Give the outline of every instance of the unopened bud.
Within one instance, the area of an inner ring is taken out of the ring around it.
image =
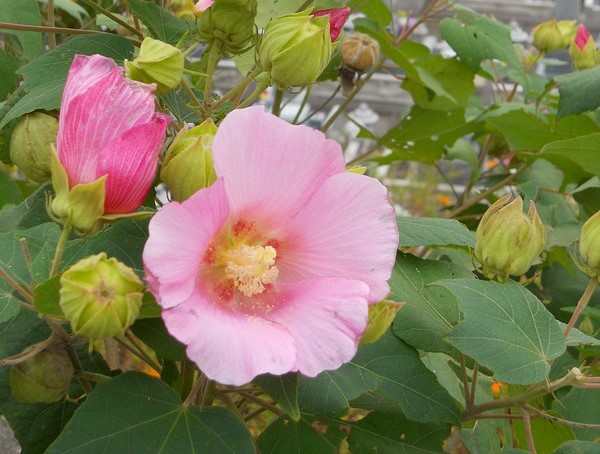
[[[192,129],[183,128],[178,134],[169,147],[160,174],[161,179],[168,187],[174,200],[183,201],[200,189],[210,186],[216,179],[212,156],[212,142],[217,130],[213,120],[209,119]]]
[[[364,71],[375,63],[376,63],[379,57],[379,44],[372,38],[368,35],[361,33],[355,33],[343,39],[341,51],[343,63],[349,67],[357,71]]]
[[[256,35],[254,23],[257,9],[256,0],[218,0],[213,4],[203,1],[197,3],[196,10],[206,7],[201,14],[197,21],[197,29],[200,42],[214,43],[218,42],[219,48],[224,55],[229,56],[238,55],[244,52],[253,45]]]
[[[369,315],[368,324],[360,340],[361,344],[373,343],[383,336],[392,323],[398,310],[405,304],[387,300],[382,300],[384,301],[369,306]]]
[[[519,196],[509,203],[510,195],[506,195],[497,201],[486,211],[481,220],[476,232],[475,258],[481,263],[483,273],[486,277],[503,282],[507,280],[510,275],[520,275],[526,272],[542,251],[545,241],[545,230],[541,220],[538,215],[533,202],[531,202],[527,216],[523,212],[523,201]]]
[[[182,52],[174,46],[146,36],[141,45],[139,55],[132,61],[125,60],[124,64],[127,78],[150,84],[151,83],[156,83],[158,92],[163,93],[169,91],[179,85],[183,76],[184,64],[184,58]]]
[[[568,20],[557,21],[553,19],[536,26],[533,31],[533,45],[542,52],[548,53],[567,47],[575,37],[577,30],[576,21]]]
[[[65,316],[69,321],[75,333],[94,339],[123,335],[126,329],[133,324],[138,315],[142,303],[143,289],[143,283],[133,270],[114,258],[107,259],[106,253],[102,252],[79,261],[62,274],[60,281],[61,285],[59,304]]]
[[[580,25],[577,31],[577,33],[574,39],[569,46],[569,53],[573,62],[574,67],[578,70],[593,68],[596,64],[596,52],[595,43],[589,32],[584,25]]]
[[[598,276],[600,280],[600,211],[598,211],[585,222],[582,229],[579,246],[584,270],[591,277]]]
[[[22,172],[26,177],[36,182],[43,182],[49,180],[51,176],[50,167],[50,157],[52,153],[52,144],[56,142],[58,127],[58,120],[53,116],[36,110],[35,112],[24,115],[13,131],[10,144],[10,156],[12,161]]]
[[[195,7],[194,0],[171,0],[169,3],[168,8],[176,17],[187,20],[195,20]]]
[[[53,403],[62,400],[67,393],[74,370],[71,362],[63,347],[59,345],[54,345],[29,358],[11,367],[9,375],[9,381],[12,394],[17,401],[28,403]]]

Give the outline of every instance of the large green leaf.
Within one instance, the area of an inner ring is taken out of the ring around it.
[[[572,388],[566,395],[554,401],[552,407],[556,411],[563,417],[568,420],[583,423],[600,425],[600,405],[597,404],[600,402],[600,389],[594,389]],[[598,438],[598,429],[573,426],[572,428],[574,433],[578,439],[592,441]]]
[[[479,14],[465,7],[455,6],[458,19],[447,18],[442,20],[440,27],[441,35],[455,51],[461,60],[470,67],[473,72],[477,72],[482,61],[488,59],[497,59],[524,73],[519,57],[513,46],[510,34],[510,29],[496,20]]]
[[[573,441],[568,441],[559,446],[557,449],[552,452],[552,454],[598,454],[598,442],[584,441],[575,440]]]
[[[0,0],[0,22],[4,22],[16,24],[31,25],[40,26],[41,22],[38,5],[35,0]],[[35,33],[27,31],[7,30],[2,30],[2,33],[6,33],[15,36],[21,45],[23,52],[23,56],[27,60],[31,60],[39,56],[42,52],[43,41],[41,33]]]
[[[159,6],[152,2],[140,0],[129,0],[128,3],[132,13],[137,17],[148,27],[154,38],[158,39],[172,45],[176,44],[186,32],[192,31],[192,23],[177,18]]]
[[[16,72],[19,66],[19,60],[0,49],[0,99],[4,99],[8,94],[14,91],[17,85],[18,78]]]
[[[29,310],[24,309],[20,309],[13,318],[4,322],[0,323],[0,359],[15,355],[21,352],[28,347],[47,338],[50,334],[50,329],[46,323],[35,313]]]
[[[494,372],[495,379],[514,384],[530,384],[540,382],[547,378],[550,368],[549,361],[561,355],[566,349],[565,341],[558,323],[537,298],[521,285],[512,281],[502,284],[494,282],[465,279],[439,280],[436,284],[448,289],[458,298],[465,320],[451,330],[446,340],[464,353]]]
[[[600,67],[588,69],[559,76],[555,79],[559,84],[559,92],[558,117],[562,117],[589,111],[596,110],[600,105]]]
[[[227,453],[237,454],[254,453],[255,449],[249,433],[243,423],[224,408],[183,406],[178,395],[162,381],[137,372],[129,372],[99,384],[80,407],[76,411],[63,432],[47,450],[48,454],[80,453],[84,454],[107,453],[189,453],[194,452],[222,454]]]
[[[387,4],[382,0],[370,0],[366,2],[362,0],[352,0],[349,5],[354,12],[358,9],[368,17],[378,23],[382,27],[387,26],[392,20],[392,14]]]
[[[294,421],[300,421],[300,410],[298,404],[298,375],[294,372],[279,376],[275,376],[268,374],[262,375],[256,378],[254,382],[260,385],[263,390],[279,403],[279,404]]]
[[[27,65],[19,69],[19,73],[23,75],[25,79],[23,87],[28,93],[18,101],[0,122],[0,128],[14,118],[37,109],[53,110],[59,107],[64,86],[69,68],[75,54],[101,54],[121,62],[125,59],[131,59],[133,55],[134,45],[127,39],[118,35],[101,34],[97,35],[82,35],[74,37],[52,50],[44,54]]]
[[[400,240],[399,247],[427,246],[445,246],[449,245],[474,247],[475,243],[475,238],[474,233],[470,231],[461,223],[452,219],[408,217],[400,216],[397,219]]]
[[[161,318],[148,318],[144,319],[138,319],[131,328],[134,334],[141,340],[153,349],[154,352],[161,358],[176,361],[181,361],[186,359],[186,347],[169,334]]]
[[[348,424],[349,430],[348,440],[350,451],[354,454],[369,454],[373,453],[384,454],[411,454],[415,453],[428,454],[436,454],[442,452],[443,441],[450,435],[451,426],[447,424],[421,424],[396,416],[375,413],[371,414],[357,422]]]
[[[335,454],[340,452],[340,443],[345,433],[335,425],[326,426],[321,424],[322,431],[312,425],[312,419],[304,418],[297,422],[287,420],[283,418],[279,418],[269,425],[266,429],[260,436],[258,440],[258,444],[261,454]]]
[[[393,330],[396,335],[414,347],[429,351],[437,351],[448,352],[452,349],[443,338],[459,320],[459,311],[457,299],[447,290],[428,285],[440,279],[455,278],[465,278],[471,276],[470,271],[449,262],[420,259],[410,254],[398,253],[390,284],[392,292],[391,300],[406,302],[397,314],[393,326]]]
[[[400,160],[406,160],[433,163],[441,157],[447,146],[452,145],[458,139],[476,128],[476,124],[465,119],[465,112],[463,108],[448,110],[441,110],[427,109],[417,105],[412,107],[409,113],[396,126],[391,129],[382,137],[381,142],[393,151],[385,157],[377,158],[376,161],[381,164],[387,164]]]
[[[584,177],[595,176],[600,176],[600,133],[595,133],[569,139],[556,141],[545,145],[542,150],[541,157],[551,162],[564,172],[565,176],[568,181],[576,181]]]
[[[530,420],[532,436],[536,447],[537,454],[551,454],[552,451],[564,442],[575,439],[572,429],[567,425],[541,418],[535,418]],[[527,448],[527,441],[523,421],[519,419],[514,421],[512,425],[519,447],[523,448]]]
[[[17,206],[7,206],[0,210],[0,233],[10,232],[17,229],[27,229],[50,221],[45,208],[46,198],[46,193],[51,187],[50,183],[42,185],[33,193]]]
[[[4,170],[0,169],[0,209],[5,205],[13,204],[14,205],[19,204],[22,200],[22,196],[19,187],[10,175]]]

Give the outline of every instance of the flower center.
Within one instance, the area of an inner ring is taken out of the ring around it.
[[[274,283],[278,275],[279,271],[275,265],[276,251],[272,246],[254,246],[242,245],[229,251],[226,256],[227,264],[225,270],[225,276],[229,279],[233,280],[234,285],[240,292],[249,297],[262,293],[265,289],[265,284],[270,284]]]

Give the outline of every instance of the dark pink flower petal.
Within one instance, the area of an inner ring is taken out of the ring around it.
[[[339,8],[328,9],[316,11],[311,14],[314,16],[320,16],[329,15],[330,28],[331,42],[335,41],[339,35],[351,11],[350,7],[345,7]]]
[[[586,27],[582,24],[580,24],[578,28],[577,33],[575,39],[575,43],[580,50],[583,50],[590,37],[590,34]]]
[[[217,176],[225,176],[225,184],[232,211],[238,213],[250,209],[260,214],[274,226],[284,222],[292,216],[307,202],[318,187],[330,176],[344,171],[345,164],[339,143],[329,140],[320,132],[304,126],[294,126],[274,116],[263,112],[263,106],[231,111],[223,121],[213,142],[213,157]]]

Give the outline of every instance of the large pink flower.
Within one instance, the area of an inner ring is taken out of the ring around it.
[[[375,179],[345,171],[345,165],[340,146],[319,132],[303,126],[293,126],[257,107],[232,111],[221,124],[213,143],[214,162],[218,180],[211,186],[196,193],[182,203],[169,203],[153,217],[143,257],[150,287],[163,309],[162,315],[169,332],[187,346],[188,355],[208,377],[224,384],[242,385],[262,373],[281,374],[295,370],[312,377],[324,370],[335,369],[355,355],[359,338],[366,327],[369,304],[383,299],[389,291],[388,283],[398,242],[394,211],[388,202],[386,189]]]
[[[58,157],[68,176],[70,188],[83,183],[92,183],[106,174],[104,214],[120,214],[133,212],[142,204],[154,179],[158,161],[158,155],[164,139],[169,117],[155,112],[154,86],[126,79],[121,68],[111,59],[100,55],[76,55],[70,68],[62,99],[57,140]]]

